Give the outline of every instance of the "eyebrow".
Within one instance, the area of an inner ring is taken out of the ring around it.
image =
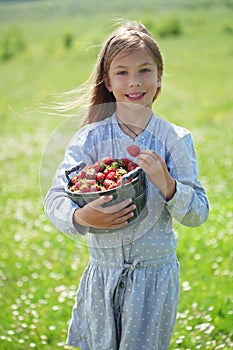
[[[140,63],[139,67],[148,66],[153,66],[154,64],[155,63],[145,62],[141,64]],[[115,70],[128,68],[128,66],[118,65],[115,67],[112,68]]]

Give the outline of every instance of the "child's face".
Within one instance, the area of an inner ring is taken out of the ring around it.
[[[108,77],[105,82],[106,88],[111,92],[112,92],[117,102],[121,102],[134,103],[146,107],[151,108],[157,89],[161,84],[161,79],[158,75],[157,65],[148,49],[144,48],[140,48],[126,55],[118,55],[111,63],[108,74]]]

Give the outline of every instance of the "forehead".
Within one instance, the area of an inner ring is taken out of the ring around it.
[[[138,65],[146,63],[155,64],[156,64],[156,62],[151,51],[146,47],[142,47],[140,48],[128,50],[125,50],[117,55],[118,56],[114,57],[109,67],[113,67],[119,65],[126,65],[131,63],[132,62],[138,63]]]

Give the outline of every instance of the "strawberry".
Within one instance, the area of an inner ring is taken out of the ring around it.
[[[100,162],[95,162],[93,166],[93,168],[94,168],[96,173],[98,173],[101,169],[101,167]]]
[[[124,167],[126,168],[128,164],[130,161],[128,158],[124,158],[120,159],[120,164]]]
[[[116,183],[116,187],[120,187],[122,182],[122,176],[121,176],[119,177],[118,178]]]
[[[81,185],[81,183],[80,182],[76,182],[72,187],[71,189],[72,191],[76,191],[79,190],[79,189]]]
[[[74,185],[76,182],[78,178],[77,175],[75,176],[71,179],[71,183]]]
[[[133,157],[137,157],[140,153],[140,148],[136,145],[131,145],[127,147],[127,150],[129,154]]]
[[[96,184],[96,180],[94,179],[88,179],[87,178],[86,183],[88,187],[92,186]]]
[[[97,172],[96,176],[96,180],[101,183],[105,180],[105,174],[101,172]]]
[[[113,183],[109,189],[113,189],[117,187],[117,183],[115,182],[113,182]]]
[[[127,158],[115,159],[107,157],[102,160],[95,162],[94,165],[87,165],[72,179],[69,187],[71,191],[79,193],[85,193],[92,192],[109,190],[121,186],[122,181],[122,177],[129,172],[135,169],[138,165],[131,160]],[[141,151],[137,146],[133,145],[128,147],[138,148],[139,152]]]
[[[91,166],[86,166],[83,170],[85,173],[85,178],[88,179],[95,179],[96,172],[94,168],[90,165]]]
[[[99,189],[98,185],[94,185],[90,186],[89,190],[90,188],[90,192],[95,192],[99,191]]]
[[[108,190],[116,187],[116,182],[112,180],[106,179],[105,179],[103,183],[103,184],[105,188],[106,189]]]
[[[103,163],[105,165],[111,165],[114,161],[114,159],[110,157],[105,157],[107,158],[102,159],[101,163]]]
[[[80,180],[85,178],[86,176],[85,171],[82,170],[77,176],[78,179]]]
[[[127,166],[127,168],[129,172],[133,170],[137,167],[137,164],[131,161],[130,161]]]
[[[91,192],[90,188],[88,186],[84,185],[80,187],[79,191],[82,193],[86,193]]]
[[[116,171],[111,171],[107,174],[106,179],[113,180],[113,182],[116,178]]]

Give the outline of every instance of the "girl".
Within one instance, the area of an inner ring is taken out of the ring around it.
[[[176,256],[177,237],[172,227],[172,218],[186,226],[198,226],[206,220],[208,215],[208,201],[205,191],[199,182],[195,152],[190,131],[174,125],[156,116],[152,110],[152,104],[160,92],[163,72],[163,61],[158,45],[143,25],[136,22],[127,22],[113,32],[103,45],[96,65],[88,112],[82,128],[74,137],[67,149],[64,161],[58,169],[51,187],[45,199],[45,206],[48,217],[58,230],[73,235],[88,233],[88,243],[90,254],[90,261],[84,272],[80,283],[69,329],[67,343],[83,350],[164,350],[168,349],[176,317],[179,289],[179,266]],[[136,160],[147,176],[147,216],[140,217],[128,224],[135,208],[131,198],[104,208],[102,204],[113,201],[111,196],[103,196],[81,208],[67,197],[64,190],[66,183],[65,170],[72,169],[80,160],[89,165],[107,156],[115,158],[129,157],[125,148],[132,143],[139,146],[141,151]]]

